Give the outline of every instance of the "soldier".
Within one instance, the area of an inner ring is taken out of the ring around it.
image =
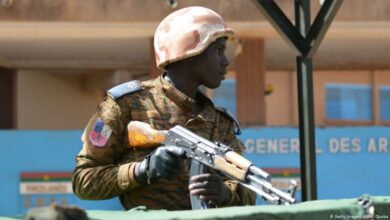
[[[242,143],[236,138],[239,128],[238,123],[225,110],[215,107],[210,99],[198,90],[200,84],[212,89],[217,88],[225,77],[228,61],[225,55],[226,40],[233,35],[233,31],[225,26],[223,19],[212,10],[202,7],[189,7],[177,11],[169,15],[159,24],[154,37],[154,44],[157,66],[165,72],[158,78],[143,82],[133,81],[121,84],[109,90],[107,96],[98,106],[97,110],[88,123],[82,136],[83,147],[76,159],[77,165],[73,174],[73,189],[76,195],[82,199],[108,199],[118,196],[125,210],[141,205],[154,209],[180,210],[191,209],[190,194],[195,195],[208,202],[211,207],[218,207],[242,205],[254,205],[256,195],[233,180],[225,179],[213,172],[192,177],[189,183],[189,161],[184,159],[184,150],[175,146],[157,146],[151,149],[129,149],[126,128],[129,121],[142,121],[159,130],[167,130],[176,125],[180,125],[209,140],[222,142],[241,154],[244,148]]]

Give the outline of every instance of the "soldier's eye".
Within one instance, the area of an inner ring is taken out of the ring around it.
[[[216,49],[219,54],[222,54],[224,52],[224,48],[218,47]]]

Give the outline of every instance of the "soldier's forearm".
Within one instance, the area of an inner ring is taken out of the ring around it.
[[[117,196],[129,190],[130,189],[138,186],[138,183],[135,181],[132,170],[134,169],[134,163],[130,163],[119,166],[111,165],[92,167],[76,167],[73,174],[73,190],[76,195],[81,199],[96,200],[105,199],[109,199]]]

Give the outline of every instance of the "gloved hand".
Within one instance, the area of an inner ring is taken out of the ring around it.
[[[207,202],[211,202],[212,204],[217,206],[225,204],[230,200],[230,192],[220,176],[216,174],[207,173],[191,177],[189,187],[190,194],[199,196],[203,200]]]
[[[135,177],[137,181],[142,184],[151,183],[155,181],[160,178],[164,178],[169,179],[180,171],[183,163],[182,163],[185,156],[185,150],[179,147],[175,146],[163,146],[157,148],[152,154],[147,156],[143,161],[136,165],[135,170]]]

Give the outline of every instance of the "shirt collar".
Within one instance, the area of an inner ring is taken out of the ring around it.
[[[177,89],[170,83],[164,79],[164,73],[159,78],[163,90],[169,99],[171,100],[184,111],[188,113],[193,114],[197,102],[202,106],[200,110],[197,115],[200,118],[206,121],[214,122],[216,114],[214,105],[211,100],[200,91],[197,92],[195,100],[189,97]]]

